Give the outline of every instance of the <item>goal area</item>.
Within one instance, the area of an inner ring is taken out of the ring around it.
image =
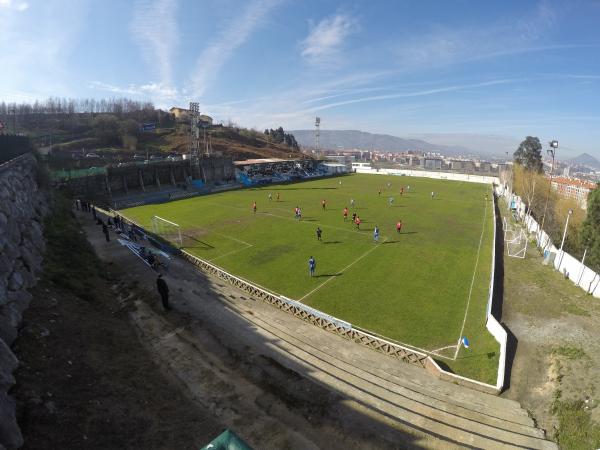
[[[167,242],[174,244],[178,248],[182,248],[182,238],[180,226],[178,224],[160,217],[158,216],[153,216],[151,220],[152,228],[153,233],[161,238]]]

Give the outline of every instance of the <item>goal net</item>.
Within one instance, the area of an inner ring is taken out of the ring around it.
[[[514,234],[515,229],[513,226],[506,217],[503,217],[503,225],[504,239],[505,241],[510,240],[514,238],[513,234]]]
[[[153,233],[166,241],[170,243],[175,244],[176,247],[181,248],[182,246],[182,241],[181,230],[179,225],[175,223],[162,218],[158,216],[153,216],[151,220]]]
[[[525,258],[527,249],[528,239],[527,235],[523,229],[517,229],[504,234],[510,239],[505,238],[505,242],[507,250],[508,256],[521,258]]]

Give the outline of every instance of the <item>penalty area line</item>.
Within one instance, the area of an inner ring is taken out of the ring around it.
[[[207,261],[212,262],[230,255],[244,251],[254,246],[250,244],[249,243],[246,247],[239,249],[233,250],[224,254],[218,256]]]
[[[341,270],[337,272],[342,275],[344,272],[355,264],[362,259],[375,250],[381,245],[388,241],[387,237],[381,244],[375,244],[374,247],[368,250],[347,266]],[[325,281],[316,287],[298,300],[301,302],[306,298],[321,288],[330,281],[335,278],[336,275],[332,275]]]

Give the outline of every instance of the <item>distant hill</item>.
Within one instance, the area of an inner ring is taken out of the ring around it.
[[[569,163],[573,165],[583,165],[592,167],[596,169],[600,169],[600,161],[591,155],[583,153],[578,156],[567,161]]]
[[[400,152],[412,150],[418,150],[428,152],[438,152],[446,155],[467,154],[472,154],[476,153],[474,150],[459,146],[451,146],[434,144],[418,139],[407,139],[385,134],[377,134],[354,130],[321,130],[320,135],[320,144],[321,148],[334,150],[343,148],[344,149],[377,150],[393,152]],[[314,130],[293,130],[291,132],[301,146],[310,147],[315,147]]]

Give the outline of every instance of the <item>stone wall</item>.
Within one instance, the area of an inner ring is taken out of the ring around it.
[[[36,284],[36,277],[40,274],[43,254],[45,247],[42,226],[42,220],[47,211],[46,195],[40,190],[37,182],[36,159],[29,153],[0,165],[0,449],[11,449],[19,447],[24,443],[15,417],[15,401],[8,393],[15,382],[13,373],[19,363],[10,347],[16,338],[23,312],[28,307],[32,297],[28,290]]]

